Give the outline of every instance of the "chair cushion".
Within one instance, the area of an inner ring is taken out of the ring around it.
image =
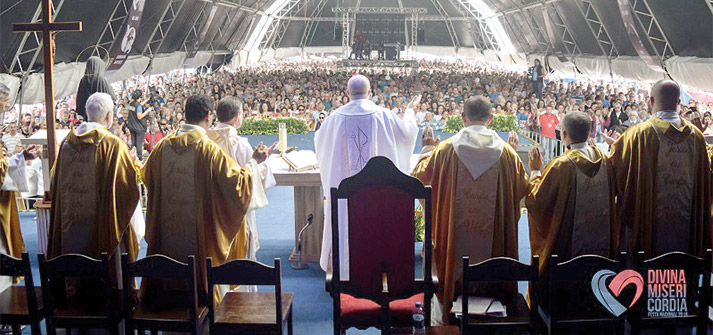
[[[368,324],[377,325],[381,323],[380,308],[379,304],[371,300],[356,298],[347,294],[340,294],[341,304],[341,315],[343,323],[357,325]],[[389,305],[392,318],[392,324],[396,326],[406,326],[411,325],[411,318],[416,302],[421,302],[423,305],[424,297],[424,293],[419,293],[409,298],[392,301]]]

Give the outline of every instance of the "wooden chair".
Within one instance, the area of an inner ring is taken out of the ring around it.
[[[71,334],[71,329],[105,329],[111,334],[119,334],[119,325],[122,319],[119,294],[112,286],[109,273],[109,261],[106,253],[101,253],[101,260],[94,259],[84,255],[76,254],[65,254],[47,261],[44,254],[38,255],[43,295],[43,301],[47,314],[46,324],[48,335],[55,335],[57,328],[66,329],[67,334]],[[74,281],[80,283],[78,286],[80,290],[74,295],[68,295],[67,281]]]
[[[430,326],[430,309],[432,296],[437,289],[437,279],[432,277],[431,250],[431,188],[424,186],[419,180],[406,175],[399,171],[390,160],[384,157],[374,157],[366,165],[361,172],[342,181],[338,187],[331,190],[332,226],[332,269],[326,274],[326,289],[333,298],[333,311],[334,333],[338,335],[353,327],[363,329],[374,326],[389,335],[392,327],[411,327],[413,323],[411,318],[416,301],[424,305],[426,326]],[[414,231],[414,204],[416,199],[424,200],[425,231],[423,273],[427,274],[423,280],[415,278]],[[348,231],[349,245],[349,280],[341,280],[340,274],[339,213],[338,202],[341,198],[347,200],[349,227]]]
[[[710,285],[711,275],[711,249],[707,249],[703,258],[682,252],[670,252],[645,261],[645,252],[639,252],[634,259],[635,267],[649,284],[649,270],[668,270],[673,269],[685,271],[686,285],[687,290],[686,295],[688,313],[686,315],[648,316],[648,300],[650,291],[644,288],[637,312],[630,314],[627,321],[631,327],[631,333],[635,335],[640,333],[642,329],[664,329],[673,334],[680,328],[696,328],[696,334],[706,334],[709,323],[708,315],[711,304],[711,289]]]
[[[591,288],[591,281],[595,273],[600,270],[607,269],[617,273],[623,269],[623,262],[596,255],[582,255],[567,261],[562,262],[557,255],[551,255],[550,262],[548,284],[548,305],[542,305],[537,309],[547,329],[549,334],[556,334],[563,331],[584,332],[601,334],[608,333],[622,334],[624,330],[624,318],[615,316],[607,311],[595,298]],[[562,311],[558,305],[558,298],[569,302],[576,302],[586,308],[579,307]],[[622,253],[621,260],[625,259],[625,253]]]
[[[15,285],[9,287],[0,293],[0,324],[12,326],[12,334],[17,335],[21,334],[21,325],[30,325],[32,335],[41,335],[41,330],[40,323],[44,316],[45,311],[42,299],[42,292],[39,288],[35,288],[28,253],[23,253],[21,260],[5,254],[0,254],[0,276],[24,277],[25,286]]]
[[[122,273],[123,287],[130,288],[135,278],[164,280],[171,279],[182,281],[186,283],[189,290],[186,294],[180,294],[176,296],[166,293],[166,298],[177,298],[172,307],[156,307],[152,301],[141,300],[134,308],[127,308],[125,322],[125,334],[133,334],[135,330],[141,335],[148,329],[153,335],[160,331],[183,332],[193,334],[201,334],[204,329],[208,308],[204,306],[199,306],[198,299],[198,290],[196,278],[196,265],[194,256],[188,256],[188,263],[182,263],[163,255],[152,255],[131,263],[128,254],[122,254]],[[132,302],[133,296],[129,290],[124,290],[124,300],[127,305]]]
[[[212,259],[207,257],[207,280],[209,287],[209,312],[210,328],[211,334],[234,334],[253,333],[282,335],[286,323],[289,335],[293,334],[292,323],[292,305],[294,298],[294,293],[282,293],[281,280],[281,263],[279,258],[274,258],[274,267],[270,267],[251,260],[236,260],[212,268]],[[216,285],[275,285],[275,292],[228,292],[216,308],[213,293]]]
[[[474,283],[515,283],[521,281],[529,281],[529,287],[533,288],[538,279],[539,256],[535,255],[531,261],[531,265],[524,264],[514,259],[505,257],[492,258],[470,266],[469,257],[463,257],[462,264],[463,269],[462,288],[462,299],[461,334],[479,334],[484,332],[507,331],[512,332],[526,331],[530,333],[536,333],[538,319],[537,315],[538,303],[536,290],[530,289],[531,308],[525,311],[524,299],[518,301],[521,295],[517,293],[514,301],[501,301],[507,305],[507,316],[502,318],[494,317],[487,317],[477,318],[469,315],[468,305],[467,301]]]

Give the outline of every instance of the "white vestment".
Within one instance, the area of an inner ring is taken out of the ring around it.
[[[342,180],[358,173],[372,157],[381,156],[388,158],[404,173],[408,173],[411,155],[413,154],[418,132],[418,128],[413,110],[407,108],[403,120],[389,110],[378,106],[368,99],[360,99],[352,101],[336,110],[322,125],[315,135],[315,148],[320,170],[323,192],[327,199],[320,264],[325,271],[330,266],[332,233],[331,224],[330,189],[338,186]],[[339,201],[339,224],[341,279],[349,279],[348,233],[346,201]]]
[[[256,223],[255,210],[267,206],[268,202],[266,197],[266,193],[270,188],[276,184],[275,180],[267,160],[259,164],[252,158],[253,149],[246,138],[239,136],[236,129],[232,126],[222,123],[220,123],[207,132],[208,136],[227,152],[229,156],[235,160],[241,167],[245,166],[249,167],[253,176],[259,176],[262,178],[253,178],[252,193],[252,197],[249,209],[246,215],[249,233],[249,238],[246,258],[257,262],[256,253],[259,247],[258,233]],[[248,286],[243,285],[239,291],[257,292],[257,287],[252,285]]]

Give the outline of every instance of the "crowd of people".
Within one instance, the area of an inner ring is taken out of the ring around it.
[[[560,121],[569,111],[583,111],[591,116],[593,127],[591,137],[603,143],[602,133],[609,131],[623,132],[627,127],[651,118],[647,103],[649,86],[641,83],[604,83],[585,80],[567,81],[550,77],[542,87],[537,86],[542,79],[541,75],[534,79],[528,71],[471,61],[422,61],[418,69],[339,69],[336,62],[328,60],[313,60],[300,62],[275,62],[241,68],[236,71],[220,71],[208,73],[179,71],[152,77],[148,83],[143,77],[112,84],[110,95],[116,96],[116,113],[111,131],[143,155],[147,155],[161,138],[185,123],[183,107],[188,96],[195,94],[207,94],[217,103],[223,97],[232,96],[240,99],[247,118],[293,117],[305,120],[311,132],[315,131],[338,108],[348,102],[345,83],[356,72],[367,75],[373,83],[371,101],[402,116],[408,101],[415,95],[424,96],[415,111],[420,129],[430,127],[438,131],[444,128],[448,117],[462,114],[464,98],[476,95],[487,95],[492,102],[495,114],[516,114],[519,128],[541,132],[544,146],[548,146],[547,139],[560,139]],[[21,116],[14,107],[7,114],[3,136],[12,142],[17,136],[28,136],[45,127],[45,111],[40,107],[24,107]],[[56,102],[57,128],[64,129],[75,127],[85,119],[72,96]],[[713,105],[692,101],[681,108],[682,114],[703,130],[713,132]],[[216,123],[214,112],[211,117]]]

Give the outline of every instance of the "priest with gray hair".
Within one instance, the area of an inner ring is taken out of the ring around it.
[[[51,178],[51,196],[53,203],[50,219],[47,256],[51,258],[70,253],[82,254],[94,258],[99,258],[103,252],[108,252],[112,266],[111,273],[113,284],[116,288],[121,288],[120,254],[126,252],[132,261],[136,259],[139,247],[138,243],[143,233],[143,217],[138,206],[140,196],[136,169],[132,155],[124,142],[107,129],[112,126],[114,105],[111,96],[105,93],[94,93],[87,99],[86,108],[88,120],[72,130],[61,143]],[[67,280],[68,290],[78,296],[89,297],[98,294],[101,286],[94,282]]]
[[[383,156],[389,159],[403,172],[407,173],[419,131],[413,109],[420,100],[420,96],[415,96],[408,105],[402,119],[386,108],[378,106],[369,99],[372,94],[369,79],[362,75],[354,75],[347,83],[350,102],[339,108],[322,123],[314,138],[317,158],[319,164],[323,190],[329,204],[330,189],[338,186],[342,180],[359,172],[373,156]],[[340,207],[339,229],[341,276],[344,281],[349,277],[349,247],[347,237],[347,209]],[[330,265],[332,235],[331,226],[331,209],[327,205],[325,217],[320,265],[326,271]]]

